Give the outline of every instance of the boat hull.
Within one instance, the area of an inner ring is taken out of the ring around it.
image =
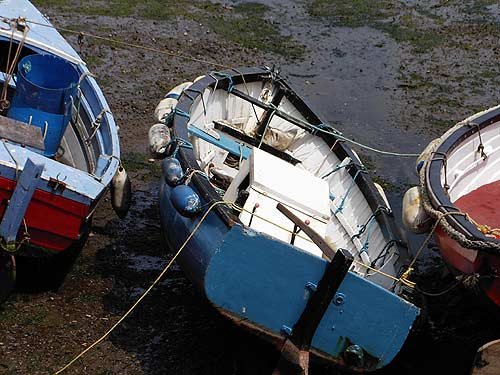
[[[49,252],[56,253],[61,252],[65,250],[82,237],[83,233],[84,224],[88,219],[90,211],[90,205],[72,200],[63,196],[56,191],[52,193],[40,189],[36,189],[28,207],[24,219],[24,223],[26,223],[27,233],[29,240],[25,240],[28,246],[40,248]],[[0,177],[0,217],[3,218],[6,209],[9,201],[16,187],[16,182],[6,178]],[[26,236],[24,224],[21,227],[18,236],[20,242]]]
[[[272,341],[281,342],[286,338],[286,331],[291,329],[300,316],[309,298],[310,286],[318,283],[327,265],[326,261],[237,223],[229,226],[214,211],[209,213],[187,244],[178,259],[184,271],[213,306],[225,316]],[[400,350],[419,312],[418,308],[387,290],[350,272],[343,281],[337,294],[340,302],[331,304],[321,321],[312,341],[311,351],[320,357],[341,367],[357,371],[371,371],[387,365]],[[188,218],[181,215],[172,204],[172,188],[162,181],[160,191],[160,209],[163,232],[170,247],[174,252],[181,246],[199,222],[201,214],[194,218]],[[343,354],[346,348],[354,343],[363,349],[365,359],[362,365],[356,366],[345,362]]]
[[[497,134],[500,127],[500,105],[472,116],[454,126],[438,140],[430,144],[424,153],[425,166],[420,172],[424,182],[424,189],[432,207],[426,208],[433,217],[443,214],[447,215],[436,229],[436,240],[442,256],[455,273],[479,276],[480,284],[489,298],[500,306],[500,239],[492,233],[487,232],[487,226],[481,229],[483,223],[495,228],[498,223],[498,213],[496,209],[499,175],[497,165],[497,154],[500,147]],[[461,237],[465,239],[460,243],[448,235],[449,230],[455,232],[455,238]],[[469,215],[448,215],[454,212],[464,212]],[[447,228],[447,233],[443,228],[444,224]]]
[[[442,256],[454,272],[460,274],[460,273],[469,275],[476,274],[500,274],[500,257],[498,256],[481,253],[475,250],[468,249],[463,247],[457,242],[450,238],[441,228],[436,228],[436,241]],[[489,298],[498,305],[500,305],[500,280],[497,278],[483,278],[481,281],[481,286]]]

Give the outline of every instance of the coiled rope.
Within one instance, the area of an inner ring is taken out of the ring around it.
[[[433,207],[429,197],[425,177],[426,172],[429,165],[429,160],[424,160],[424,164],[420,171],[420,184],[419,189],[422,199],[422,203],[425,210],[431,217],[438,220],[437,222],[450,238],[458,242],[462,246],[466,248],[498,255],[500,254],[500,243],[492,241],[474,240],[469,239],[461,232],[456,229],[446,220],[441,220],[443,216],[443,212],[438,210]],[[458,211],[456,212],[445,212],[454,215],[462,215],[474,224],[480,230],[480,225],[473,221],[467,213]],[[433,155],[432,151],[429,155]]]

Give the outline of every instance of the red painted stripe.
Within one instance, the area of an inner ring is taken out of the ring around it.
[[[64,197],[58,194],[54,194],[38,189],[36,189],[32,199],[28,207],[25,218],[32,244],[54,251],[60,251],[64,250],[79,238],[82,224],[89,213],[89,206]],[[13,181],[0,176],[0,217],[3,217],[8,202],[17,184]],[[19,232],[24,234],[24,228],[22,227]]]

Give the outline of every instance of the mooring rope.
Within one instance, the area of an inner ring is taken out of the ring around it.
[[[8,89],[9,83],[14,73],[19,58],[26,40],[27,35],[30,29],[26,22],[24,18],[20,18],[15,20],[15,24],[13,24],[12,20],[9,20],[9,23],[12,29],[11,37],[9,42],[9,46],[6,64],[5,78],[0,97],[0,109],[3,110],[7,109],[11,105],[7,99]],[[24,27],[23,31],[23,35],[11,61],[10,62],[13,42],[16,28],[15,29],[14,25],[21,25]]]
[[[119,39],[102,36],[86,32],[71,29],[59,26],[57,27],[51,24],[47,24],[28,19],[23,19],[25,22],[77,35],[80,37],[88,37],[128,47],[146,51],[153,52],[169,56],[200,63],[210,66],[216,66],[232,70],[241,75],[238,70],[230,66],[216,62],[187,55],[165,49],[161,49],[151,46],[137,44],[124,41]],[[308,122],[295,119],[317,131],[332,135],[344,141],[348,142],[357,146],[376,153],[387,156],[406,157],[417,157],[421,154],[415,153],[406,153],[382,150],[362,143],[346,137],[330,125],[326,124],[315,125]],[[12,19],[1,17],[2,21],[8,23],[12,22]],[[232,90],[231,80],[227,90]],[[256,115],[254,106],[252,105],[255,115]],[[278,108],[274,109],[279,112]],[[224,76],[223,78],[229,78]],[[246,88],[245,80],[244,84]]]
[[[179,249],[164,268],[158,276],[144,292],[126,312],[121,317],[111,328],[84,350],[76,356],[64,366],[54,373],[54,375],[61,374],[93,348],[103,341],[127,318],[158,283],[181,253],[187,244],[198,230],[213,208],[222,204],[228,204],[224,201],[217,201],[211,205],[191,232]]]
[[[136,44],[113,38],[106,37],[81,31],[79,31],[60,26],[56,27],[51,24],[47,24],[28,19],[25,20],[25,22],[40,26],[54,29],[77,35],[80,37],[88,37],[124,46],[161,54],[171,57],[181,58],[187,60],[200,63],[211,66],[224,67],[222,68],[231,69],[229,66],[216,62],[190,56],[165,49],[161,49],[151,46]],[[5,17],[0,18],[5,22],[10,22],[11,20]]]
[[[170,260],[157,277],[124,314],[120,317],[116,323],[89,346],[74,357],[64,366],[55,372],[54,375],[60,374],[66,370],[93,348],[102,342],[128,317],[159,282],[182,252],[194,235],[199,229],[201,225],[206,219],[208,215],[216,206],[225,205],[237,211],[242,212],[244,211],[258,218],[278,227],[283,230],[296,235],[296,236],[308,241],[313,242],[312,240],[290,230],[268,219],[254,213],[239,206],[232,202],[220,200],[212,203],[175,254]],[[400,277],[396,277],[364,263],[354,259],[353,263],[379,274],[392,280],[396,283],[400,283],[412,288],[416,285],[408,279],[409,274]],[[197,172],[191,171],[192,175]]]

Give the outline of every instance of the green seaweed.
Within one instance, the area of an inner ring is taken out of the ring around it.
[[[340,26],[356,27],[370,25],[376,22],[389,17],[394,14],[392,2],[383,0],[378,1],[368,0],[314,0],[309,6],[309,12],[312,16],[319,17],[327,17],[333,19],[335,25]]]
[[[124,17],[139,17],[149,20],[170,21],[181,18],[207,25],[211,30],[227,40],[246,48],[275,53],[291,58],[299,58],[305,53],[305,47],[297,42],[290,36],[283,35],[277,25],[265,18],[270,9],[267,5],[252,2],[237,4],[234,8],[224,7],[220,4],[202,1],[175,0],[120,0],[104,1],[91,5],[79,1],[59,0],[47,0],[38,2],[40,6],[60,8],[63,12],[75,12],[81,14],[95,16]]]
[[[148,177],[153,178],[159,178],[161,175],[161,168],[158,162],[149,162],[149,156],[145,154],[134,152],[129,152],[122,155],[122,159],[123,165],[128,172],[134,172],[145,171],[148,173]]]

